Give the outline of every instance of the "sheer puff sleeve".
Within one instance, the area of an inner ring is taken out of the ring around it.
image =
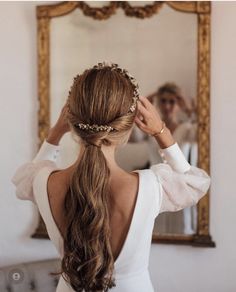
[[[45,140],[43,143],[34,159],[30,162],[25,163],[17,168],[11,180],[11,182],[15,185],[16,189],[16,195],[19,199],[26,200],[30,200],[36,204],[33,192],[33,182],[34,178],[40,169],[47,166],[57,168],[56,160],[57,160],[59,153],[59,145],[54,145],[49,143]]]
[[[160,213],[168,211],[172,212],[180,210],[193,205],[197,204],[200,199],[206,194],[210,186],[210,178],[208,174],[203,169],[190,165],[185,158],[177,143],[174,144],[164,149],[159,150],[160,154],[162,157],[163,163],[156,164],[151,166],[150,168],[154,173],[159,184],[161,189],[161,204],[159,212]]]

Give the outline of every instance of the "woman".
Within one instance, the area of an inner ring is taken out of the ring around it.
[[[69,94],[68,103],[63,109],[57,123],[50,131],[34,160],[25,164],[18,168],[12,180],[16,187],[16,194],[19,198],[33,201],[38,207],[46,226],[50,238],[56,246],[61,258],[61,277],[56,291],[106,291],[110,289],[115,292],[154,292],[148,269],[148,263],[154,220],[161,211],[175,211],[197,203],[200,198],[206,194],[210,184],[210,178],[204,170],[192,166],[187,162],[169,130],[163,123],[153,105],[145,98],[139,96],[137,84],[132,76],[116,64],[109,65],[103,62],[86,71],[81,75],[76,77]],[[127,142],[135,123],[141,130],[150,135],[154,135],[167,162],[155,165],[150,169],[138,170],[128,173],[119,167],[114,158],[117,147]],[[56,162],[59,153],[60,139],[70,128],[77,137],[82,148],[74,164],[65,169],[58,169]]]
[[[157,107],[160,112],[162,119],[171,132],[175,140],[176,140],[185,156],[191,163],[196,162],[196,158],[192,151],[193,146],[196,142],[196,135],[197,129],[195,120],[196,108],[194,104],[190,106],[182,96],[180,88],[174,83],[168,82],[159,87],[157,91],[147,97],[153,105]],[[149,155],[149,161],[150,165],[162,162],[162,159],[160,155],[157,150],[158,145],[156,145],[155,140],[136,128],[135,128],[131,135],[130,142],[135,142],[143,140],[148,139]]]
[[[185,157],[191,165],[197,166],[197,125],[195,121],[196,119],[196,107],[192,99],[191,105],[182,95],[181,90],[175,83],[168,82],[161,86],[156,93],[156,101],[161,113],[162,118],[171,132],[176,142],[177,142]],[[165,233],[192,234],[196,233],[197,223],[197,205],[190,207],[188,207],[176,213],[165,213],[161,214],[157,221],[157,230],[161,233]],[[157,153],[154,140],[150,138],[149,143],[151,162],[153,165],[161,161],[154,153]]]
[[[168,82],[159,87],[157,91],[147,97],[160,111],[161,117],[171,132],[175,140],[178,144],[185,157],[191,165],[197,166],[197,143],[196,138],[197,130],[197,126],[195,122],[195,104],[189,105],[183,97],[180,88],[174,83]],[[163,234],[167,233],[188,234],[192,234],[196,232],[197,214],[196,206],[192,206],[178,212],[172,213],[164,213],[159,216],[157,222],[155,223],[155,227],[159,233]],[[160,148],[153,137],[148,136],[137,128],[136,127],[131,135],[131,142],[135,142],[147,140],[149,159],[149,164],[152,165],[162,162],[162,158],[158,150]]]

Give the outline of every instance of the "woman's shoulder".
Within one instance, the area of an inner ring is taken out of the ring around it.
[[[73,168],[69,167],[69,168],[62,169],[56,168],[49,170],[46,181],[47,187],[47,193],[50,198],[56,197],[58,201],[59,200],[64,200],[65,196],[67,193],[73,172]]]

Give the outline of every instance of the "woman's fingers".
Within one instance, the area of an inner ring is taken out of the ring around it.
[[[67,114],[68,114],[70,110],[69,106],[69,102],[68,99],[62,108],[61,113],[61,114],[67,116]]]
[[[143,106],[145,105],[141,105],[143,104],[139,102],[137,103],[138,105],[138,110],[140,114],[141,112],[141,116],[142,115],[144,119],[148,117],[149,113],[149,111]]]
[[[147,110],[151,110],[153,105],[152,104],[146,97],[140,96],[140,100],[143,105]]]
[[[139,128],[143,130],[146,126],[139,117],[136,116],[135,118],[135,122]]]

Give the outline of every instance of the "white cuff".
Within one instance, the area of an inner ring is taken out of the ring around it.
[[[42,160],[50,160],[55,162],[57,159],[59,154],[60,148],[60,146],[59,145],[55,145],[48,143],[45,139],[39,150],[37,154],[33,160],[33,162],[36,162]]]
[[[174,170],[178,172],[183,173],[189,170],[191,166],[186,159],[183,153],[176,142],[172,145],[168,147],[163,149],[159,149],[159,152],[161,156],[164,163],[168,163]]]

